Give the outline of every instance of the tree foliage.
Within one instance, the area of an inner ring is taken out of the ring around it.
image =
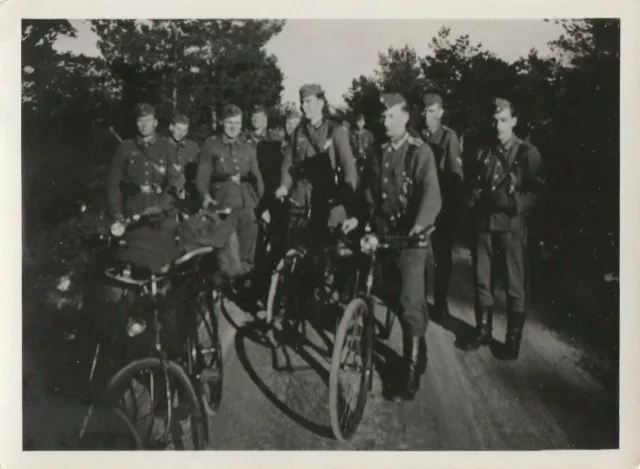
[[[57,52],[53,46],[59,35],[75,36],[76,32],[71,22],[63,20],[31,20],[23,22],[22,46],[23,66],[23,190],[27,218],[44,223],[49,216],[60,215],[59,205],[64,201],[77,199],[85,186],[103,178],[102,172],[118,142],[107,131],[112,125],[124,139],[134,133],[132,110],[137,102],[146,101],[158,107],[162,129],[166,128],[168,119],[176,111],[187,113],[192,120],[192,136],[201,141],[211,133],[211,110],[232,102],[246,110],[258,103],[275,108],[279,105],[283,76],[275,56],[266,53],[263,46],[283,28],[285,22],[272,20],[230,20],[91,20],[90,27],[97,35],[100,58]]]

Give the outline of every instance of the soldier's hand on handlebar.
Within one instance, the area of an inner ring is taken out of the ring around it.
[[[341,226],[341,229],[344,234],[347,234],[357,228],[358,224],[358,222],[357,218],[353,217],[345,220],[344,221]]]
[[[266,224],[269,224],[271,220],[271,216],[269,211],[267,210],[266,210],[262,213],[261,218]]]
[[[418,224],[416,224],[411,230],[409,233],[409,236],[419,235],[424,233],[426,228]]]
[[[276,191],[275,193],[275,197],[279,200],[281,201],[286,197],[288,193],[288,189],[284,186],[280,186]]]

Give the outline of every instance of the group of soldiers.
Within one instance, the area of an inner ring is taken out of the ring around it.
[[[447,301],[452,273],[452,252],[456,227],[462,214],[470,214],[476,232],[472,248],[475,270],[475,306],[477,322],[476,334],[460,346],[473,351],[491,342],[494,298],[493,287],[496,265],[505,269],[508,325],[502,354],[505,359],[517,359],[527,310],[527,216],[541,182],[542,163],[538,149],[513,133],[518,117],[516,107],[504,98],[495,99],[492,116],[495,134],[494,143],[481,148],[463,171],[460,142],[455,132],[441,123],[445,108],[441,96],[429,93],[422,104],[425,131],[419,136],[409,130],[409,102],[398,92],[381,95],[386,142],[377,146],[362,116],[356,117],[357,128],[350,133],[344,126],[327,118],[327,102],[321,85],[309,84],[300,87],[301,114],[296,108],[287,110],[284,139],[269,133],[265,107],[251,109],[251,131],[242,133],[242,110],[234,105],[226,105],[220,114],[212,115],[214,134],[200,147],[187,137],[190,122],[186,116],[174,115],[167,139],[157,135],[155,111],[150,105],[137,106],[138,137],[122,142],[114,157],[107,183],[110,213],[116,220],[137,212],[167,196],[166,187],[186,188],[202,206],[230,207],[239,247],[237,253],[246,292],[255,291],[252,274],[257,255],[256,246],[261,225],[286,232],[288,202],[312,208],[309,226],[313,245],[325,246],[335,241],[335,233],[356,235],[367,223],[379,233],[420,234],[433,225],[435,230],[431,237],[435,263],[434,304],[428,313],[426,294],[427,251],[419,248],[400,249],[387,259],[393,306],[397,311],[403,331],[403,367],[397,396],[409,400],[414,399],[427,364],[426,328],[430,316],[441,322],[451,318]]]

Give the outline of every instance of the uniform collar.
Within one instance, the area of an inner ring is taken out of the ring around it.
[[[440,124],[434,131],[430,131],[428,127],[425,130],[426,136],[429,138],[435,137],[436,138],[440,136],[443,130],[443,126]]]
[[[239,141],[239,136],[234,139],[233,140],[228,137],[227,136],[227,135],[223,133],[222,136],[222,142],[227,145],[234,145],[238,143]]]
[[[409,133],[405,132],[404,136],[396,142],[395,143],[390,141],[389,143],[391,147],[393,150],[397,150],[407,141],[409,137]]]
[[[517,140],[517,138],[515,134],[513,134],[509,140],[503,144],[499,142],[498,143],[498,150],[504,153],[508,153],[509,151]]]
[[[307,127],[313,130],[319,130],[325,124],[325,120],[326,119],[322,118],[318,121],[318,123],[314,125],[309,121],[307,121]]]
[[[171,136],[169,137],[169,142],[178,147],[182,147],[186,146],[186,138],[181,139],[183,140],[177,141]]]
[[[146,142],[144,140],[142,136],[138,135],[136,137],[136,142],[137,144],[142,146],[155,144],[157,140],[157,133],[154,132],[150,139]]]

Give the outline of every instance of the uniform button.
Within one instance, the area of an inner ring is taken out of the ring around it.
[[[385,193],[383,193],[382,196],[383,199],[386,199],[387,198],[387,194]]]
[[[384,183],[388,183],[388,178],[385,177],[383,180]]]
[[[499,175],[498,174],[494,174],[494,179],[498,179],[499,177]]]
[[[384,166],[386,167],[384,168],[388,168],[390,166],[388,162],[387,163],[386,162]]]

